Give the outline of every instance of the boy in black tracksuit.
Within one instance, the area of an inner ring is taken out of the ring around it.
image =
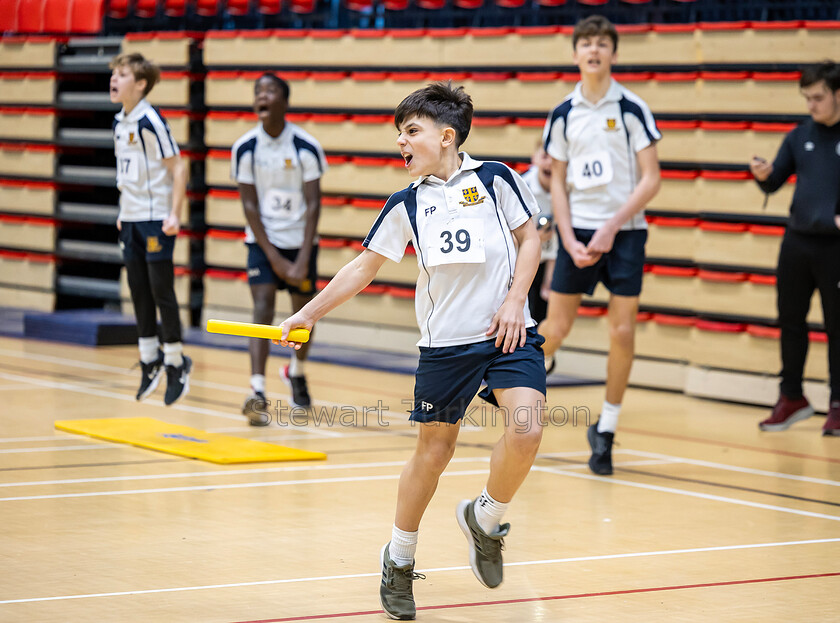
[[[806,319],[814,289],[819,288],[828,340],[830,387],[830,408],[823,430],[823,435],[840,435],[840,67],[831,61],[803,69],[799,87],[806,100],[811,117],[787,134],[773,164],[754,156],[750,168],[761,189],[768,193],[775,192],[794,173],[797,177],[790,217],[780,250],[777,273],[778,314],[781,331],[782,368],[779,399],[770,417],[758,425],[765,431],[785,430],[795,422],[808,418],[814,411],[802,393],[803,372],[808,346],[808,331]]]

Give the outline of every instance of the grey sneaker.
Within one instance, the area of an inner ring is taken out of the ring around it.
[[[268,411],[268,404],[265,393],[253,390],[245,402],[242,409],[242,413],[249,418],[249,424],[252,426],[268,426],[271,422],[271,417]]]
[[[412,581],[419,579],[425,579],[425,575],[414,572],[414,563],[398,568],[389,556],[389,543],[383,546],[380,556],[381,557],[382,575],[380,587],[380,602],[387,616],[396,620],[414,620],[416,616],[416,610],[412,588]]]
[[[473,500],[463,500],[457,505],[456,516],[460,527],[466,537],[469,544],[470,564],[476,578],[487,588],[496,588],[503,582],[503,564],[501,551],[505,548],[503,539],[509,532],[510,524],[506,523],[499,526],[490,534],[485,533],[478,524],[475,516]]]

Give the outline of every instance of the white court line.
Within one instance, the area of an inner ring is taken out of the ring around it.
[[[77,498],[156,493],[166,493],[234,489],[299,485],[328,484],[356,482],[364,482],[399,479],[400,474],[388,474],[384,475],[359,477],[343,477],[316,479],[309,479],[247,483],[225,484],[209,484],[193,486],[132,490],[114,490],[110,491],[30,496],[24,496],[0,498],[0,502],[32,500]],[[444,472],[443,476],[487,475],[487,469]]]
[[[124,375],[134,375],[137,373],[126,368],[86,362],[73,359],[29,353],[24,353],[6,349],[0,349],[0,356],[6,356],[86,369],[107,372]],[[189,382],[191,386],[210,388],[244,395],[247,391],[246,387],[226,385],[222,383],[203,381],[191,378]],[[396,412],[388,409],[382,411],[382,416],[386,419],[392,419],[400,421],[406,421],[408,417],[407,412]],[[314,404],[316,408],[320,406],[335,407],[342,407],[349,406],[357,409],[361,409],[355,405],[319,400],[315,400]],[[290,394],[279,393],[275,395],[290,399]],[[34,379],[28,381],[34,383]],[[236,419],[242,419],[238,415]],[[28,379],[30,377],[20,377]]]
[[[79,436],[66,434],[69,436],[64,437],[55,435],[51,436],[20,437],[18,438],[0,438],[0,443],[17,443],[41,441],[77,441]]]
[[[788,513],[798,515],[835,521],[840,521],[840,516],[824,514],[778,506],[770,505],[703,493],[624,480],[611,477],[607,480],[603,477],[587,474],[580,474],[568,472],[560,469],[534,466],[531,471],[556,473],[571,477],[597,481],[607,484],[616,484],[662,492],[745,506]]]
[[[343,580],[380,577],[381,571],[365,573],[279,579],[247,582],[175,587],[127,591],[13,599],[0,601],[0,605],[7,604],[40,602],[139,595],[233,588]],[[685,549],[625,553],[505,563],[505,567],[520,566],[531,566],[598,561],[713,552],[823,544],[840,542],[840,538],[828,538],[809,540],[706,547]],[[448,572],[469,570],[470,566],[452,566],[418,570],[422,572]]]
[[[829,480],[797,475],[788,474],[735,466],[662,454],[643,451],[629,450],[621,449],[614,452],[618,452],[657,459],[669,460],[675,463],[682,463],[741,473],[798,481],[831,486],[840,486],[840,481]]]
[[[22,448],[4,449],[0,450],[0,454],[26,453],[43,452],[74,451],[81,450],[90,450],[119,449],[128,447],[122,444],[118,445],[114,444],[109,445],[103,444],[101,445],[89,445],[67,446],[37,447],[39,448]]]
[[[319,471],[371,469],[387,467],[403,467],[406,460],[396,461],[343,464],[320,464],[296,465],[268,468],[221,470],[148,475],[121,476],[38,481],[0,484],[0,488],[5,487],[55,485],[103,482],[119,482],[164,479],[210,477],[240,475],[298,472],[303,471]],[[489,457],[465,457],[463,458],[453,458],[449,463],[468,463],[472,462],[489,463]]]
[[[373,469],[387,467],[401,467],[405,465],[405,460],[399,461],[343,464],[319,464],[299,465],[268,468],[261,468],[172,473],[168,474],[153,474],[126,476],[98,477],[5,483],[0,483],[0,488],[35,486],[53,486],[58,485],[140,481],[148,480],[229,476],[282,473],[309,471],[348,470]],[[449,464],[476,463],[486,463],[490,462],[490,457],[466,457],[452,459]],[[654,465],[668,464],[672,462],[659,460],[645,460],[615,463],[619,466],[638,465]],[[588,466],[585,464],[564,466],[564,469],[581,469]],[[213,486],[208,484],[205,488]]]
[[[23,377],[6,373],[0,373],[0,378],[8,380],[27,382],[44,387],[115,399],[135,403],[135,396],[97,389],[69,383],[48,381],[43,379],[28,377]],[[234,420],[242,420],[242,416],[235,416],[228,413],[180,404],[175,404],[166,408],[187,412],[224,418]],[[165,406],[161,400],[147,400],[143,403],[158,406]]]
[[[22,496],[0,498],[0,502],[97,497],[160,493],[169,493],[216,490],[272,487],[279,486],[326,484],[358,482],[364,482],[400,479],[400,474],[378,475],[278,481],[237,483],[233,484],[205,484],[192,486],[168,487],[149,489],[125,490],[117,490]],[[445,471],[442,476],[487,475],[487,469],[480,470]],[[566,466],[560,470],[566,470],[583,469],[588,467],[584,464]],[[126,480],[134,478],[126,476]],[[399,462],[400,467],[405,462]],[[221,474],[230,472],[217,472]],[[648,461],[642,463],[648,465]]]

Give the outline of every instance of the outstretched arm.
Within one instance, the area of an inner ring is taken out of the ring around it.
[[[314,324],[330,311],[350,299],[371,283],[386,259],[385,257],[375,252],[366,249],[353,260],[344,266],[318,295],[317,295],[299,311],[281,323],[284,337],[293,329],[300,328],[311,330]],[[283,345],[289,345],[299,349],[301,344],[287,341],[282,339],[278,342]]]

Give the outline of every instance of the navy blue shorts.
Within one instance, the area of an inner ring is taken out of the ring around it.
[[[578,268],[561,244],[557,255],[551,287],[552,291],[564,294],[592,294],[598,282],[602,282],[611,293],[621,296],[639,296],[641,290],[645,259],[644,249],[647,238],[647,229],[620,231],[616,234],[612,249],[601,257],[594,265]],[[596,230],[574,229],[576,239],[586,245],[591,239]]]
[[[247,243],[248,251],[247,269],[248,281],[251,285],[270,283],[275,283],[278,290],[288,290],[290,294],[311,295],[315,293],[317,277],[317,264],[318,244],[313,245],[310,256],[308,273],[307,277],[300,286],[293,286],[282,279],[274,272],[268,259],[263,250],[255,243]],[[294,262],[298,254],[299,249],[285,249],[274,247],[287,260]]]
[[[462,417],[484,380],[488,386],[478,395],[494,406],[498,406],[492,390],[520,387],[532,388],[546,394],[546,377],[542,347],[544,340],[533,327],[527,330],[526,344],[522,347],[517,347],[513,353],[503,353],[501,347],[495,347],[495,339],[470,344],[436,348],[420,347],[420,357],[415,380],[414,405],[409,419],[421,422],[440,422],[457,423]]]
[[[143,221],[141,222],[122,222],[118,237],[123,256],[124,262],[128,263],[139,258],[149,262],[172,260],[176,236],[165,235],[162,231],[163,221]]]

